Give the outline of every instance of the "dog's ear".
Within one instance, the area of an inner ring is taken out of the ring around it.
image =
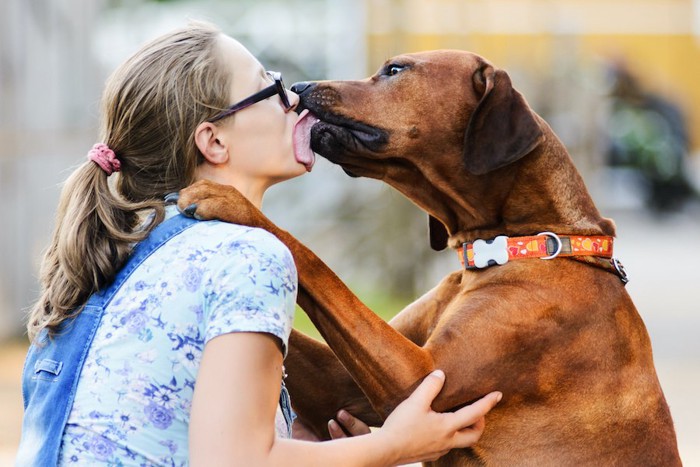
[[[485,65],[475,72],[472,78],[472,84],[476,92],[481,94],[481,99],[472,114],[466,130],[463,154],[467,170],[476,175],[481,175],[514,162],[534,149],[544,137],[543,132],[523,96],[512,87],[510,78],[506,72],[501,70],[494,70],[491,66]]]
[[[447,229],[442,222],[437,219],[431,215],[429,215],[428,220],[430,243],[431,248],[436,251],[442,251],[447,247],[447,243],[449,235]]]

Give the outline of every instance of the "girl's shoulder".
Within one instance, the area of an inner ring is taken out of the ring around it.
[[[213,248],[224,254],[249,254],[258,252],[267,256],[272,256],[291,261],[292,255],[288,248],[273,234],[263,229],[225,222],[216,220],[199,222],[192,227],[187,235],[190,241],[205,247]]]

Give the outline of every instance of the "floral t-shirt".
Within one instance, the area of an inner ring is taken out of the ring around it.
[[[297,290],[296,270],[290,252],[275,236],[263,230],[214,221],[198,223],[168,241],[143,262],[125,282],[108,305],[84,364],[72,409],[63,436],[59,461],[60,465],[188,465],[188,424],[193,391],[204,345],[212,338],[229,332],[264,332],[279,337],[285,350],[291,330]],[[288,432],[284,418],[278,406],[276,424],[278,436],[287,436]],[[175,214],[174,208],[168,208],[168,217]]]

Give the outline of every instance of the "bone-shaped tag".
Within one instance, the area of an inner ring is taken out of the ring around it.
[[[502,265],[508,262],[507,236],[498,236],[489,242],[482,240],[477,240],[473,242],[472,248],[474,265],[478,268],[484,268],[490,266],[490,261],[493,261],[498,264]]]

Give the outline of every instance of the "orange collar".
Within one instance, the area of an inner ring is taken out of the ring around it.
[[[466,269],[480,269],[497,265],[502,265],[512,260],[526,259],[530,258],[551,259],[558,257],[568,257],[601,267],[617,274],[623,282],[627,283],[627,276],[621,263],[613,257],[613,246],[614,238],[609,236],[582,236],[576,235],[562,236],[549,232],[543,232],[533,236],[516,237],[498,236],[490,240],[479,240],[463,243],[462,247],[457,251],[462,265]]]

